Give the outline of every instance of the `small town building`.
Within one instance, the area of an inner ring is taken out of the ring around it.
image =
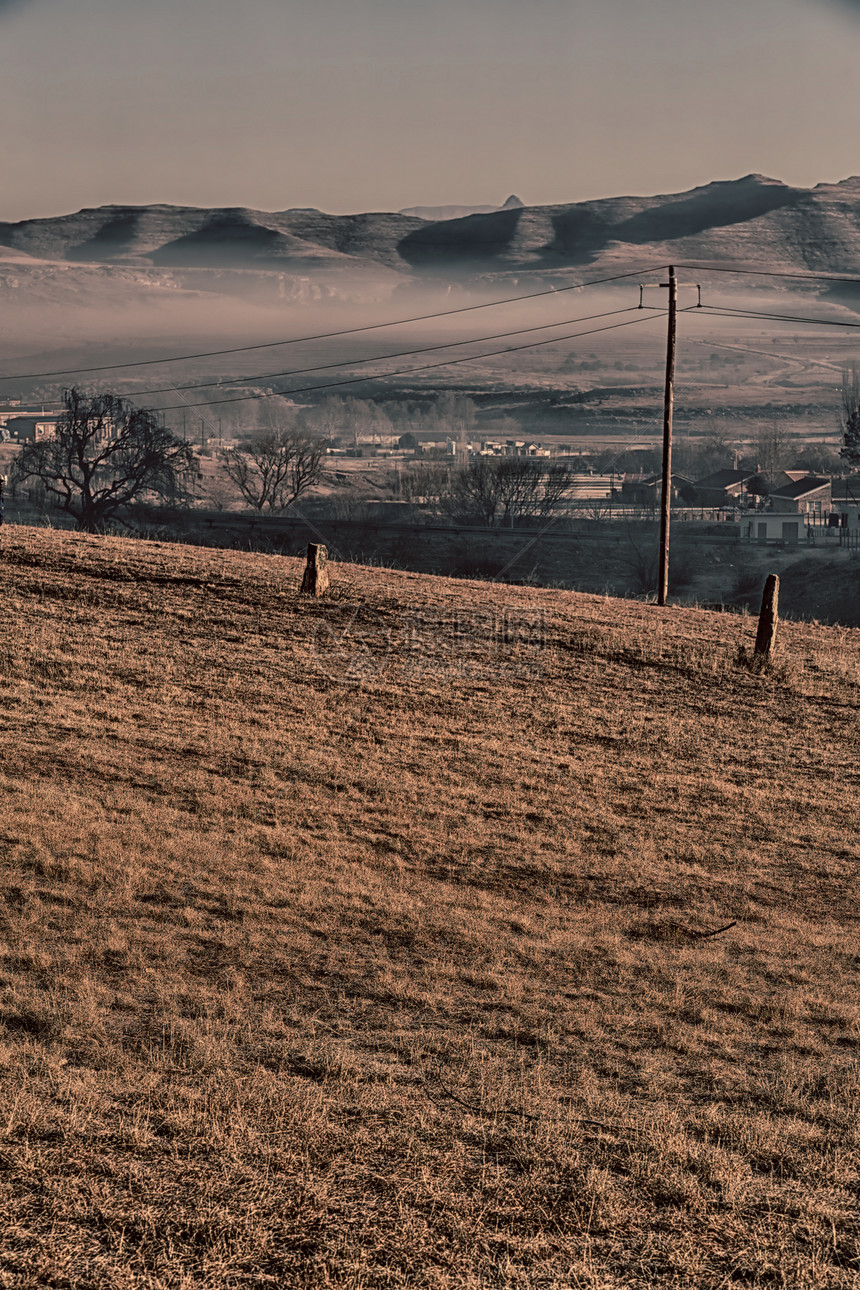
[[[832,510],[831,480],[819,477],[803,476],[797,480],[782,484],[777,492],[771,492],[763,509],[741,520],[740,529],[741,540],[793,544],[801,542],[840,541],[838,529],[850,522]]]
[[[787,512],[807,516],[820,517],[830,512],[832,502],[831,479],[805,475],[799,479],[771,489],[769,495],[769,509],[779,512]]]
[[[517,457],[548,458],[552,455],[550,449],[544,447],[541,443],[523,441],[486,439],[481,441],[477,454],[483,457]],[[471,444],[470,451],[475,451]]]
[[[634,505],[656,506],[660,504],[662,493],[662,474],[652,474],[645,477],[627,476],[622,480],[621,489],[622,500]],[[671,479],[673,501],[677,501],[686,491],[693,488],[693,482],[687,477],[673,472]]]
[[[771,494],[781,492],[785,487],[789,487],[808,476],[808,471],[801,469],[796,470],[787,470],[779,472],[775,477],[768,476]]]
[[[762,510],[741,519],[740,526],[740,536],[742,541],[768,543],[797,544],[807,539],[807,526],[804,519],[796,512],[791,513],[782,511]]]
[[[756,476],[757,472],[725,468],[694,482],[697,506],[722,508],[735,507],[745,502],[747,496],[746,485]]]
[[[442,430],[424,431],[409,431],[400,437],[399,445],[408,451],[413,450],[418,455],[429,452],[440,451],[447,451],[448,445],[451,441],[451,435]]]
[[[5,428],[11,439],[18,442],[35,441],[40,441],[54,436],[58,419],[55,415],[28,414],[8,417]]]

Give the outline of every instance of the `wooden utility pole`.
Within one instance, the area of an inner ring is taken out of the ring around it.
[[[669,288],[667,353],[664,397],[660,548],[658,591],[657,605],[665,605],[668,593],[670,525],[672,490],[671,465],[675,359],[676,343],[677,283],[674,267],[669,265],[669,282],[659,284]]]

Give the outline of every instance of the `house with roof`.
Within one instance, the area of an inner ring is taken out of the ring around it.
[[[770,485],[770,493],[779,492],[783,488],[791,485],[808,476],[809,472],[803,469],[787,470],[778,472],[775,476],[767,475]]]
[[[6,421],[5,427],[11,439],[18,442],[33,441],[39,441],[54,437],[59,416],[55,415],[35,414],[10,416]]]
[[[453,442],[451,434],[444,430],[438,429],[427,431],[417,430],[408,432],[400,436],[397,442],[397,446],[407,451],[414,451],[416,455],[437,451],[449,451],[449,445]]]
[[[657,506],[661,503],[662,487],[662,473],[656,473],[645,477],[625,475],[621,485],[622,500],[635,505]],[[690,478],[672,471],[671,484],[672,502],[677,501],[683,492],[693,486]]]
[[[735,507],[744,503],[747,497],[746,486],[756,475],[756,471],[725,468],[694,482],[697,505],[716,508]]]
[[[831,479],[822,477],[806,475],[800,478],[772,488],[769,493],[770,509],[780,512],[787,512],[812,517],[821,517],[830,511],[832,502]]]
[[[742,541],[765,543],[796,544],[807,540],[807,526],[803,518],[796,512],[792,513],[765,509],[751,513],[740,520],[740,537]]]
[[[765,508],[741,520],[740,529],[741,541],[776,542],[790,544],[815,540],[815,527],[827,539],[827,531],[820,526],[829,525],[831,510],[831,479],[808,475],[796,480],[789,480],[770,492]]]

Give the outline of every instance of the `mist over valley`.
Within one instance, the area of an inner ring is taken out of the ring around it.
[[[497,209],[439,207],[338,216],[307,208],[274,212],[170,206],[107,206],[58,217],[0,224],[0,312],[5,395],[51,403],[71,379],[147,399],[158,409],[177,405],[169,386],[219,382],[182,395],[190,405],[236,398],[216,413],[238,425],[256,423],[258,409],[244,396],[282,391],[304,401],[325,397],[325,388],[362,398],[429,398],[445,388],[477,399],[480,409],[512,405],[525,432],[571,436],[641,436],[659,428],[664,347],[662,267],[676,262],[682,285],[677,418],[694,433],[728,420],[749,434],[775,416],[790,417],[800,437],[834,437],[833,392],[855,352],[852,331],[696,312],[696,284],[705,306],[856,323],[859,294],[853,283],[800,279],[809,274],[847,275],[860,259],[860,178],[803,189],[753,174],[672,195],[615,198],[553,206],[527,206],[514,196]],[[110,372],[74,373],[78,369],[259,345],[429,315],[449,316],[295,345]],[[642,301],[654,317],[594,318],[636,306],[642,281]],[[538,297],[480,310],[473,306],[534,293]],[[621,274],[629,278],[572,291],[568,288]],[[718,271],[729,267],[755,271],[735,275]],[[23,380],[32,371],[59,374]],[[783,276],[756,276],[761,267]]]

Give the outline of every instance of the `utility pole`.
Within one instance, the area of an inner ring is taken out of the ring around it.
[[[674,266],[669,265],[669,282],[659,284],[669,289],[667,350],[663,418],[663,445],[659,573],[657,603],[661,606],[665,606],[668,592],[670,525],[672,490],[671,467],[675,360],[676,343],[677,283]]]
[[[668,311],[668,331],[664,400],[660,541],[657,603],[661,606],[665,605],[668,593],[670,524],[672,493],[672,436],[676,340],[677,298],[678,283],[673,265],[668,267],[668,281],[656,284],[669,290]],[[698,294],[697,309],[702,307],[701,284],[684,282],[683,286],[695,286]],[[648,284],[640,284],[640,298],[639,309],[644,308],[644,292]]]

